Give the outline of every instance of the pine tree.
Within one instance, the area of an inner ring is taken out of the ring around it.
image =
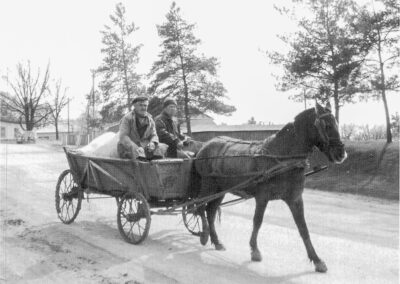
[[[223,101],[226,96],[226,90],[223,85],[217,78],[217,72],[218,62],[215,57],[206,57],[203,55],[198,55],[196,51],[201,41],[195,37],[193,33],[195,25],[187,23],[182,17],[179,9],[174,2],[166,16],[167,20],[164,24],[157,26],[159,36],[162,38],[162,50],[159,55],[159,59],[154,63],[149,75],[152,79],[149,90],[150,94],[158,96],[162,99],[168,97],[173,97],[177,99],[180,110],[180,114],[185,117],[187,132],[191,135],[190,115],[197,113],[202,113],[208,111],[221,114],[229,114],[236,110],[233,106],[226,105]]]
[[[365,97],[367,98],[382,99],[385,111],[386,129],[386,138],[388,143],[392,143],[392,136],[389,109],[387,99],[387,91],[398,91],[400,88],[399,72],[400,60],[400,49],[399,45],[400,37],[400,22],[399,18],[400,12],[400,6],[397,0],[383,0],[376,2],[383,4],[383,8],[379,10],[375,10],[375,8],[366,6],[362,14],[362,28],[368,32],[368,37],[372,44],[372,51],[365,65],[364,72],[369,74],[370,91]]]
[[[135,67],[139,60],[138,55],[142,45],[133,46],[131,43],[133,33],[138,29],[133,22],[127,23],[125,7],[120,2],[116,6],[115,12],[110,18],[113,26],[104,25],[105,29],[101,32],[103,36],[102,41],[104,46],[100,51],[105,54],[102,65],[97,69],[98,74],[103,75],[102,79],[99,86],[103,96],[105,104],[101,112],[104,122],[112,122],[120,119],[123,111],[130,108],[130,103],[133,96],[141,92],[142,87],[140,83],[140,75],[136,72]]]
[[[301,92],[294,96],[298,100],[309,99],[317,99],[326,101],[333,96],[336,117],[339,121],[339,110],[342,105],[349,102],[353,102],[355,95],[363,88],[361,72],[362,65],[371,47],[369,42],[366,38],[366,34],[358,29],[357,18],[357,11],[358,7],[353,0],[306,0],[297,2],[304,3],[311,13],[312,17],[297,20],[299,30],[291,36],[282,36],[281,38],[290,48],[288,54],[277,52],[269,52],[268,55],[272,63],[283,65],[284,73],[280,80],[278,89],[284,90],[297,89]],[[304,92],[304,86],[308,92]],[[284,13],[288,13],[287,9]]]

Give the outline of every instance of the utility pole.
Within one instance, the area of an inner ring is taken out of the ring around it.
[[[95,87],[94,89],[95,83],[95,75],[96,71],[93,69],[91,70],[92,76],[92,119],[94,119],[95,111]]]
[[[70,102],[70,98],[68,98],[67,105],[67,115],[68,131],[68,137],[70,133],[70,106],[69,108]]]

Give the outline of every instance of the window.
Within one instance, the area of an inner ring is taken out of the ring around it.
[[[6,128],[5,127],[1,127],[1,138],[5,138],[6,136]]]

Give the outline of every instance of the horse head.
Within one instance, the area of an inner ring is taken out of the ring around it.
[[[309,148],[316,147],[325,154],[329,161],[340,164],[347,158],[347,154],[345,150],[344,145],[341,140],[339,132],[338,124],[331,111],[331,108],[329,103],[324,107],[317,103],[314,109],[310,109],[297,116],[295,120],[295,127],[298,129],[302,129],[306,132],[305,137],[306,141],[305,142]],[[300,117],[305,117],[307,118],[306,122],[302,121]]]

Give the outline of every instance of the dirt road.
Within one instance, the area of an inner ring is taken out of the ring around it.
[[[58,175],[68,166],[63,152],[59,149],[41,145],[1,145],[1,164],[1,218],[0,279],[6,283],[398,283],[398,266],[399,210],[398,203],[347,195],[343,195],[307,190],[304,195],[306,215],[312,240],[319,256],[326,262],[329,270],[325,275],[316,273],[307,258],[303,245],[288,209],[281,201],[269,203],[259,237],[259,245],[264,258],[261,263],[250,262],[249,238],[251,231],[254,200],[223,209],[222,222],[217,228],[221,239],[227,248],[225,252],[217,252],[209,245],[202,247],[197,239],[185,230],[180,216],[153,216],[149,237],[139,246],[130,245],[123,241],[117,229],[116,220],[116,205],[114,199],[106,199],[83,201],[81,211],[75,223],[65,226],[58,220],[54,206],[54,191]]]

